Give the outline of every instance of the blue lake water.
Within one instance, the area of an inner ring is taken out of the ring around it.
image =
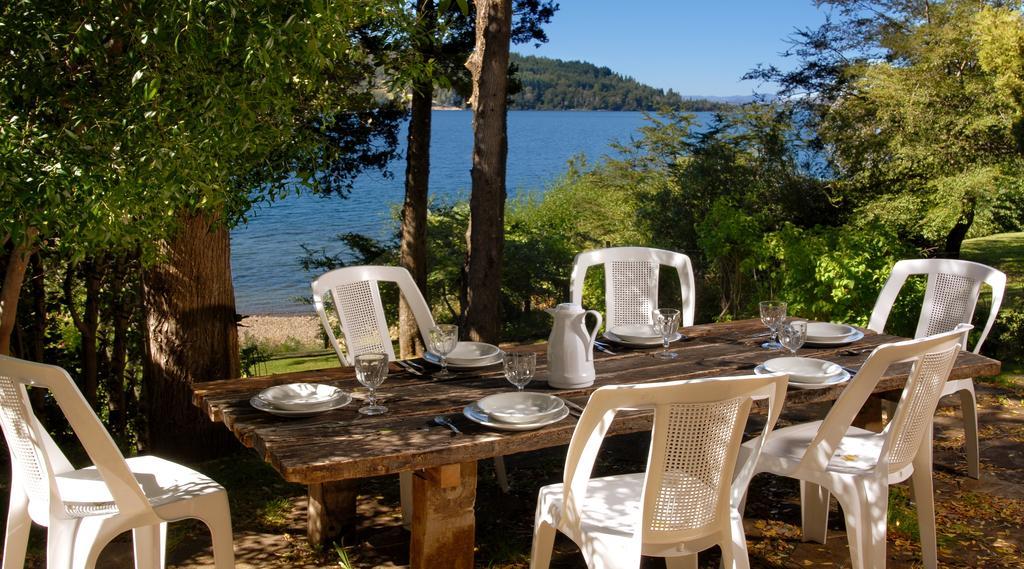
[[[302,244],[333,253],[342,249],[334,237],[340,233],[357,232],[380,238],[394,236],[397,226],[394,213],[404,199],[404,160],[397,160],[390,165],[394,176],[390,179],[376,174],[360,176],[348,198],[305,195],[291,196],[270,206],[263,206],[251,212],[248,224],[232,231],[232,269],[238,311],[243,314],[307,313],[311,309],[296,302],[295,298],[310,296],[309,284],[316,276],[302,270],[297,259],[303,255]],[[508,116],[509,150],[507,172],[507,186],[510,197],[525,191],[543,191],[564,172],[568,161],[575,156],[584,155],[593,163],[614,152],[610,143],[628,141],[645,122],[640,112],[511,111]],[[468,111],[434,111],[432,121],[430,196],[447,200],[468,198],[471,185],[472,113]],[[698,113],[703,122],[711,113]],[[404,145],[404,129],[400,139]]]

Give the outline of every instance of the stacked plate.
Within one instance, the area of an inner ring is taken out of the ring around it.
[[[755,368],[756,374],[785,373],[790,375],[789,385],[797,388],[810,389],[817,389],[843,383],[850,379],[850,374],[837,364],[820,359],[801,357],[782,357],[769,360]]]
[[[807,334],[805,345],[812,347],[828,347],[843,346],[863,338],[864,334],[852,326],[822,322],[808,322],[807,327]]]
[[[521,431],[536,429],[561,420],[569,414],[569,410],[562,399],[548,394],[516,391],[497,394],[486,397],[464,408],[464,415],[470,420],[482,425],[502,430]]]
[[[273,386],[262,391],[249,401],[254,408],[279,416],[294,417],[307,417],[326,411],[339,408],[351,402],[351,396],[337,387],[324,384],[292,383]]]
[[[455,348],[447,357],[448,367],[454,369],[471,369],[490,366],[501,363],[503,352],[497,346],[480,342],[458,342]],[[432,352],[427,352],[423,358],[429,362],[440,365],[441,361],[440,356]]]
[[[658,346],[662,344],[662,336],[653,325],[641,324],[633,324],[629,325],[618,325],[607,330],[603,333],[604,338],[616,343],[629,346]],[[669,341],[675,341],[681,338],[683,335],[677,332]]]

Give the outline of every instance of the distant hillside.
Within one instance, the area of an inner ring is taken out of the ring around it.
[[[685,99],[679,94],[670,89],[666,91],[642,84],[632,78],[621,75],[606,67],[599,67],[589,63],[577,61],[567,61],[535,56],[525,56],[513,53],[510,60],[517,67],[515,77],[519,84],[519,91],[512,96],[511,108],[522,110],[597,110],[620,111],[654,111],[667,107],[694,112],[723,110],[731,107],[730,103],[701,99]],[[440,93],[436,104],[461,106],[463,101],[450,92]]]

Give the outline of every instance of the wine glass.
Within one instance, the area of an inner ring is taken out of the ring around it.
[[[503,366],[506,379],[516,387],[518,391],[523,391],[525,387],[533,378],[535,374],[536,362],[536,353],[530,352],[505,352],[503,355]]]
[[[354,357],[357,380],[368,389],[367,404],[357,410],[361,413],[368,415],[378,415],[387,412],[389,408],[377,404],[376,390],[384,381],[388,373],[388,355],[381,353],[366,353]]]
[[[677,333],[680,322],[681,312],[677,309],[665,308],[661,308],[653,311],[653,326],[661,335],[664,349],[655,356],[662,359],[676,359],[679,354],[669,351],[669,345],[670,341]]]
[[[802,347],[806,340],[807,334],[807,322],[803,321],[791,321],[783,326],[780,332],[779,337],[782,346],[794,354]]]
[[[779,329],[785,320],[787,311],[787,303],[779,301],[763,301],[759,303],[760,314],[762,323],[769,328],[771,335],[771,340],[761,345],[762,347],[771,350],[781,350],[783,345],[778,342]]]
[[[450,373],[447,368],[447,357],[455,348],[458,342],[458,326],[450,324],[439,324],[429,332],[430,349],[441,358],[442,371],[434,374],[434,377],[442,379],[454,377],[454,374]]]

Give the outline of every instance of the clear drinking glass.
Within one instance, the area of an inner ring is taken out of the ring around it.
[[[518,391],[523,391],[525,386],[532,380],[535,374],[536,362],[536,353],[528,352],[505,352],[503,355],[503,363],[505,378],[516,387]]]
[[[455,348],[458,342],[458,326],[450,324],[442,324],[437,326],[429,332],[430,349],[441,358],[442,371],[434,374],[434,377],[443,379],[455,376],[447,370],[447,357]]]
[[[357,410],[365,415],[375,415],[382,414],[388,411],[387,407],[377,404],[376,390],[386,378],[388,373],[388,355],[381,353],[370,353],[354,356],[357,380],[368,389],[367,404]]]
[[[794,354],[802,347],[806,340],[807,334],[807,323],[804,321],[793,321],[786,324],[782,327],[779,335],[779,339],[783,347]]]
[[[679,354],[669,351],[669,345],[670,341],[676,334],[678,330],[680,322],[681,314],[678,309],[664,308],[653,311],[653,324],[655,328],[662,336],[663,350],[657,354],[657,357],[664,359],[676,359]]]
[[[761,347],[772,350],[778,350],[782,349],[782,345],[778,341],[778,336],[780,328],[785,321],[787,310],[787,303],[779,301],[763,301],[759,303],[761,320],[763,324],[769,328],[771,335],[771,340],[763,344]]]

